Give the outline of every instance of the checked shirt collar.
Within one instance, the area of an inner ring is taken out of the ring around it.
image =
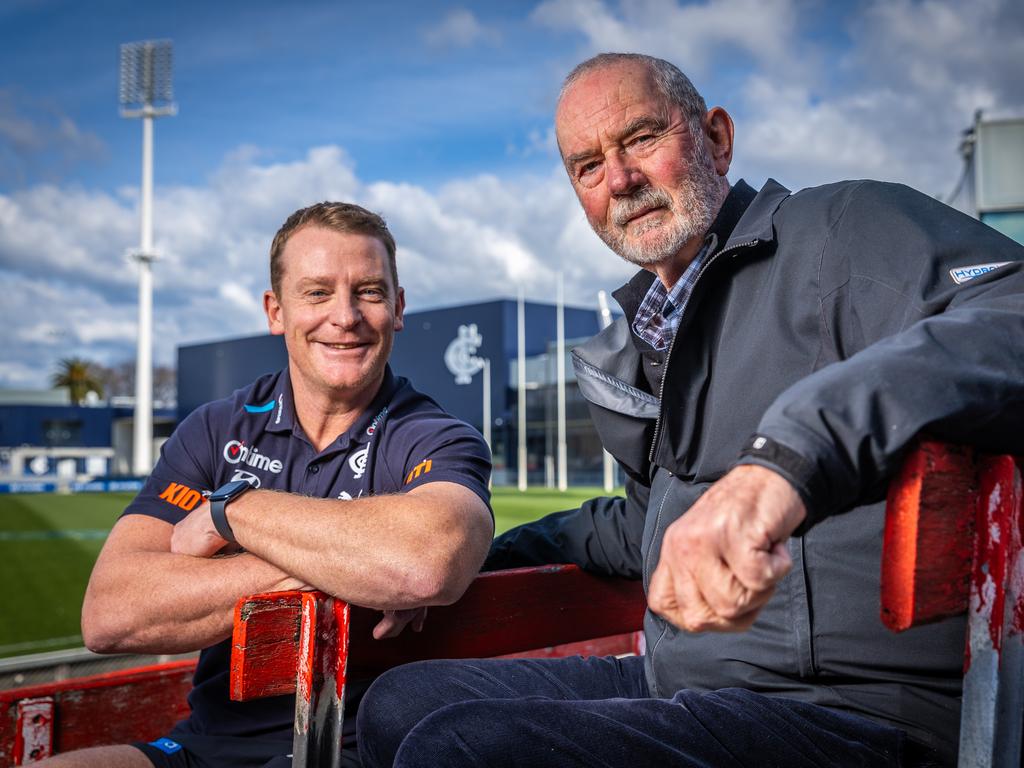
[[[706,238],[702,248],[670,290],[666,290],[660,279],[655,279],[640,305],[632,325],[633,332],[640,338],[656,350],[661,351],[667,348],[678,328],[702,265],[715,241],[715,237],[710,235]]]

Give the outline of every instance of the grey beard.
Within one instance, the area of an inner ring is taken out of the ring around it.
[[[625,260],[642,267],[658,264],[672,258],[693,238],[705,236],[711,225],[720,202],[719,179],[711,163],[700,158],[691,162],[691,172],[686,182],[676,190],[674,199],[663,189],[644,187],[628,197],[615,199],[611,216],[614,226],[607,228],[594,228],[596,232],[611,249]],[[627,236],[624,226],[630,217],[644,208],[667,207],[672,215],[668,222],[655,221],[636,226],[632,237]],[[638,243],[635,238],[656,229],[662,230],[657,238],[648,238],[646,243]]]

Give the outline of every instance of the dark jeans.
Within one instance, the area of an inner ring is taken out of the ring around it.
[[[497,768],[501,766],[564,766],[624,768],[638,766],[776,766],[788,768],[835,766],[916,766],[918,749],[902,731],[853,715],[794,700],[765,696],[736,688],[700,693],[683,689],[670,699],[650,698],[640,657],[573,659],[426,661],[397,668],[381,676],[368,690],[358,716],[358,745],[364,768],[428,766]]]

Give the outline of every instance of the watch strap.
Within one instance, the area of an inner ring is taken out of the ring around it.
[[[228,542],[233,544],[237,542],[226,516],[227,499],[210,501],[210,512],[212,521],[219,535]]]

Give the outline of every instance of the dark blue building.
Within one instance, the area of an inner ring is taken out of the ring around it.
[[[508,472],[516,468],[517,380],[517,301],[497,300],[405,314],[405,329],[396,335],[391,365],[396,374],[405,376],[449,411],[483,431],[483,358],[490,360],[492,436],[496,484],[506,482]],[[286,366],[287,357],[282,337],[265,335],[180,347],[177,354],[179,420],[204,402],[225,397],[260,375]],[[555,452],[556,379],[555,374],[556,306],[528,301],[525,305],[525,333],[528,463],[532,484],[551,480]],[[567,434],[570,483],[600,483],[601,452],[588,415],[575,387],[571,364],[567,361]],[[565,307],[565,335],[568,345],[594,335],[600,328],[598,312],[593,309]]]
[[[131,405],[121,406],[107,404],[75,405],[57,402],[18,402],[17,397],[7,395],[0,404],[0,474],[48,476],[56,474],[60,463],[73,462],[75,475],[131,475],[134,409]],[[154,447],[158,447],[171,433],[175,425],[174,409],[155,408],[153,414]],[[27,457],[35,458],[27,465]]]

